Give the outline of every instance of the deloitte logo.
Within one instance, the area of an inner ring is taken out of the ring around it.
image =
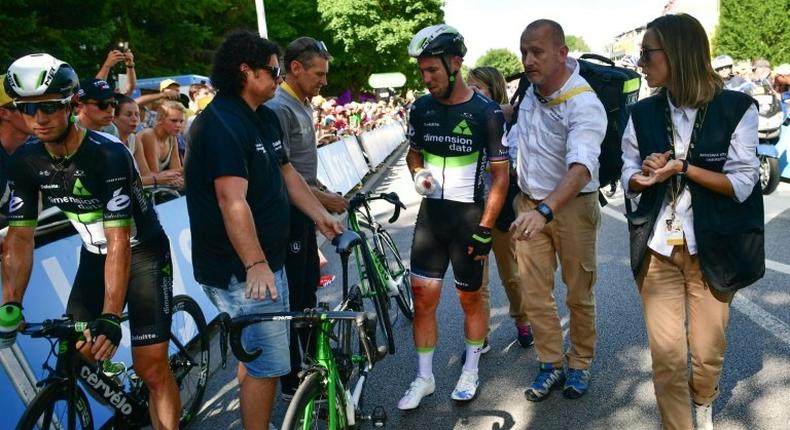
[[[455,127],[453,130],[453,133],[468,136],[472,136],[473,134],[465,120],[461,120]]]
[[[92,195],[89,190],[86,189],[79,178],[77,178],[75,182],[73,187],[72,194],[75,196],[84,196],[82,197],[92,196]]]

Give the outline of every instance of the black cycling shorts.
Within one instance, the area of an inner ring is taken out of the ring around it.
[[[475,261],[467,252],[471,237],[482,216],[483,208],[478,204],[426,198],[421,203],[415,227],[410,260],[411,272],[417,276],[434,279],[443,279],[449,263],[452,262],[456,288],[463,291],[477,291],[481,287],[484,261]]]
[[[128,310],[132,346],[144,346],[169,341],[173,299],[173,280],[169,241],[163,234],[160,239],[147,241],[132,248],[130,273],[126,299]],[[102,314],[105,292],[104,271],[105,255],[94,254],[82,248],[80,256],[80,262],[65,312],[78,321],[93,321]]]

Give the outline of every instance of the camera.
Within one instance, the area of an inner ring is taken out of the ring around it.
[[[119,50],[124,53],[128,51],[129,42],[119,42],[118,45],[118,50]]]

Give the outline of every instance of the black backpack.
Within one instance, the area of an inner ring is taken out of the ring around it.
[[[617,183],[621,177],[622,159],[621,140],[629,118],[630,106],[637,101],[641,82],[641,75],[635,71],[626,68],[615,66],[613,61],[605,57],[594,54],[583,54],[579,60],[580,74],[589,84],[600,100],[607,114],[608,122],[606,134],[601,145],[599,176],[600,188],[607,187]],[[507,126],[509,130],[517,119],[518,106],[530,85],[524,74],[520,74],[521,79],[518,90],[511,100],[514,107],[514,114]],[[606,200],[600,195],[601,206],[605,206]],[[606,64],[599,64],[586,59],[591,59]]]

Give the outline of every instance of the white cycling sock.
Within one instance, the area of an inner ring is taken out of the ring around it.
[[[418,359],[418,376],[424,379],[428,379],[433,376],[432,369],[432,361],[435,347],[431,347],[421,348],[417,347]]]
[[[472,341],[466,338],[465,345],[465,355],[466,353],[465,363],[463,369],[467,371],[477,371],[480,357],[482,354],[481,352],[484,344],[484,340],[476,341]]]

